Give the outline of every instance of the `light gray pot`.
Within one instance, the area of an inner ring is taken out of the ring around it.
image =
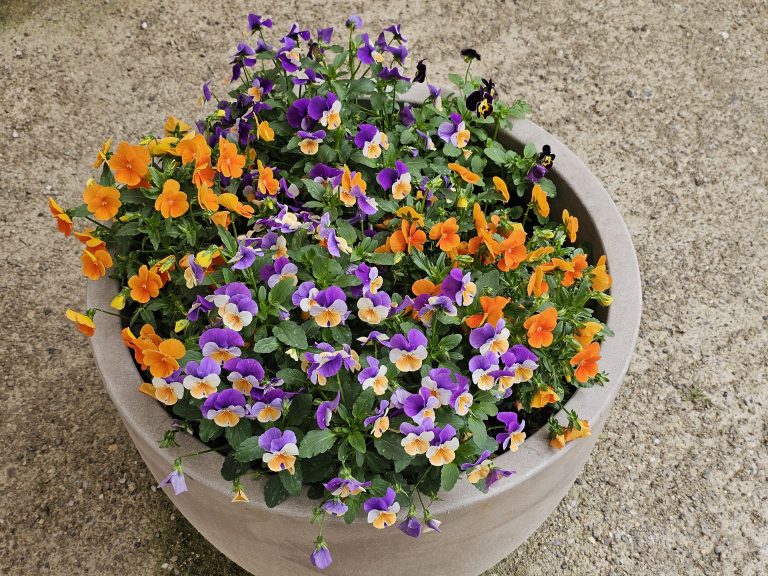
[[[430,509],[442,523],[442,533],[425,533],[418,541],[404,535],[395,527],[379,531],[366,524],[363,517],[350,526],[337,519],[326,519],[324,534],[335,561],[324,573],[343,576],[417,574],[421,576],[478,575],[504,558],[529,537],[559,503],[581,471],[605,423],[628,366],[636,340],[641,314],[641,286],[637,260],[629,233],[615,205],[599,181],[572,152],[543,129],[526,120],[516,120],[512,130],[500,133],[499,141],[519,151],[529,141],[539,148],[548,143],[557,157],[552,177],[558,188],[558,199],[552,208],[556,215],[564,207],[580,219],[580,238],[591,240],[595,255],[606,254],[613,285],[610,292],[614,299],[606,320],[616,335],[603,343],[601,367],[611,379],[607,385],[578,391],[566,405],[591,423],[592,436],[569,443],[563,450],[550,448],[545,428],[529,437],[516,453],[506,452],[495,460],[500,467],[517,471],[516,475],[497,483],[486,496],[463,480]],[[264,506],[261,481],[244,483],[252,502],[245,504],[231,504],[231,485],[220,477],[223,456],[213,453],[184,461],[189,492],[177,496],[166,492],[175,505],[205,538],[242,568],[259,575],[299,575],[317,573],[308,562],[317,529],[308,522],[314,503],[304,497],[291,499],[271,510]],[[160,404],[138,391],[142,379],[122,341],[118,317],[98,313],[96,334],[91,340],[95,359],[107,390],[141,456],[158,481],[171,471],[174,456],[206,448],[200,441],[184,433],[177,436],[182,448],[162,450],[157,446],[169,424],[169,417]],[[104,279],[88,284],[87,307],[107,309],[118,288],[114,280]],[[423,101],[423,92],[408,98],[416,103]]]

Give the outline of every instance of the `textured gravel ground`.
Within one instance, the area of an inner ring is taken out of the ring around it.
[[[267,12],[281,23],[340,24],[348,13],[360,13],[373,28],[402,21],[415,53],[428,58],[431,82],[446,84],[448,67],[460,67],[457,50],[470,44],[482,52],[481,71],[493,77],[506,98],[524,97],[535,106],[532,117],[574,149],[603,181],[622,211],[635,240],[644,277],[645,311],[636,356],[602,438],[580,479],[556,511],[529,541],[487,575],[587,574],[765,574],[768,563],[768,481],[767,272],[768,5],[764,2],[506,2],[429,3],[416,1],[368,3],[252,2],[112,2],[0,0],[0,241],[4,251],[0,279],[2,433],[7,452],[0,463],[0,574],[243,575],[193,530],[154,485],[100,384],[88,346],[63,319],[63,307],[83,308],[85,281],[79,275],[78,246],[57,236],[44,203],[50,193],[66,205],[78,203],[95,149],[104,137],[137,138],[143,131],[158,130],[169,112],[190,120],[196,117],[194,102],[203,80],[223,77],[231,47],[242,37],[247,11]]]

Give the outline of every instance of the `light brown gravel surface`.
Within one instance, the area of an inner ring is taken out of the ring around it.
[[[765,574],[768,563],[768,377],[767,285],[768,7],[764,1],[648,2],[403,2],[263,2],[43,1],[0,0],[0,275],[2,437],[6,449],[0,463],[0,574],[230,575],[244,574],[203,540],[156,489],[101,386],[87,343],[64,321],[64,307],[83,308],[85,280],[79,274],[79,245],[56,234],[44,201],[49,194],[70,206],[78,204],[97,145],[107,136],[132,139],[159,129],[169,112],[191,121],[199,113],[193,105],[204,80],[224,77],[229,54],[243,33],[248,10],[270,14],[283,28],[296,19],[310,27],[331,23],[340,28],[347,14],[360,13],[372,29],[402,21],[413,53],[428,59],[430,82],[446,85],[449,68],[461,68],[457,50],[471,45],[483,54],[478,70],[494,78],[504,98],[525,97],[534,107],[532,118],[577,151],[604,183],[619,206],[634,237],[643,274],[645,309],[638,350],[608,425],[581,478],[549,520],[524,545],[486,575],[601,574]]]

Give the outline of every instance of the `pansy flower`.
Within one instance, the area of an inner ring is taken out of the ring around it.
[[[414,425],[407,422],[401,424],[399,430],[404,436],[401,441],[401,444],[407,454],[413,456],[424,454],[429,450],[431,443],[435,436],[433,420],[427,419],[418,425]]]
[[[423,526],[421,523],[414,515],[409,514],[397,527],[405,534],[414,538],[419,538],[421,535],[423,530]]]
[[[277,428],[273,427],[264,432],[259,438],[258,443],[261,448],[265,451],[262,457],[262,461],[267,464],[268,468],[274,472],[279,472],[287,469],[292,476],[295,471],[295,462],[299,452],[295,433],[290,430],[283,432]]]
[[[349,371],[355,371],[360,369],[359,359],[357,353],[346,343],[341,350],[337,350],[328,343],[318,343],[314,346],[321,351],[317,353],[307,352],[305,355],[307,373],[312,383],[318,384],[322,386],[325,385],[327,378],[333,377],[340,371],[342,367]]]
[[[421,294],[414,299],[411,304],[419,319],[423,322],[425,326],[430,326],[435,313],[439,311],[443,312],[446,316],[453,317],[457,315],[457,310],[455,305],[451,299],[442,295]]]
[[[441,284],[441,293],[451,299],[459,305],[463,306],[467,306],[471,305],[477,292],[477,288],[471,277],[471,272],[464,273],[461,268],[452,268],[449,274],[446,276]]]
[[[607,273],[606,259],[605,255],[602,255],[590,273],[591,287],[594,292],[603,292],[611,287],[612,283],[612,277]],[[571,220],[576,220],[572,216]]]
[[[161,341],[155,348],[149,348],[143,351],[143,360],[145,364],[149,366],[150,373],[155,377],[166,378],[179,368],[178,360],[182,359],[186,352],[184,345],[181,341],[173,338]]]
[[[558,393],[550,385],[546,389],[537,391],[531,399],[531,408],[541,408],[549,404],[559,402],[561,399]]]
[[[387,415],[389,408],[389,401],[385,400],[382,400],[379,405],[374,414],[366,418],[363,423],[365,427],[373,425],[372,433],[375,438],[380,438],[389,428],[389,419]]]
[[[357,52],[357,56],[361,63],[368,65],[375,63],[373,62],[380,63],[383,61],[383,55],[375,48],[377,48],[370,40],[370,36],[366,33],[359,35],[362,43]]]
[[[356,339],[363,345],[366,345],[372,342],[388,346],[389,336],[381,332],[375,330],[370,332],[367,336],[362,336]]]
[[[384,395],[387,390],[389,381],[386,376],[387,366],[382,364],[374,357],[368,355],[367,360],[367,367],[362,370],[358,375],[358,380],[362,386],[362,390],[373,388],[375,395]]]
[[[49,197],[49,210],[56,220],[58,232],[62,232],[66,238],[72,233],[73,227],[72,221],[70,217],[56,201],[51,197]]]
[[[601,358],[600,353],[600,344],[596,342],[592,342],[585,347],[570,359],[570,363],[574,368],[574,373],[578,382],[584,383],[597,374],[599,369],[598,362]]]
[[[369,124],[360,124],[358,131],[354,138],[354,143],[362,152],[365,157],[371,159],[377,159],[381,154],[383,149],[388,148],[388,142],[385,134],[379,130],[375,125]]]
[[[348,505],[343,502],[338,498],[332,498],[323,503],[322,508],[325,512],[331,515],[339,517],[345,515],[349,508]]]
[[[369,266],[364,262],[357,265],[350,266],[348,273],[355,275],[361,281],[361,286],[350,287],[350,291],[353,295],[358,296],[363,295],[376,294],[383,285],[383,277],[379,275],[378,268]]]
[[[260,273],[261,279],[266,282],[271,289],[284,279],[291,279],[295,285],[298,281],[297,275],[298,273],[298,267],[294,264],[286,257],[280,257],[273,261],[273,263],[268,264],[261,268]]]
[[[407,165],[397,159],[394,168],[385,168],[378,172],[377,177],[377,181],[384,190],[391,191],[393,198],[401,200],[410,194],[412,188],[411,183],[411,177]]]
[[[240,78],[243,67],[251,67],[256,63],[255,50],[246,43],[241,42],[237,44],[237,49],[230,64],[233,64],[231,82],[234,82]]]
[[[225,362],[223,367],[228,371],[227,380],[232,383],[232,387],[240,391],[246,395],[250,394],[253,388],[259,387],[261,382],[265,376],[265,372],[260,362],[254,359],[246,358],[239,358],[235,357]]]
[[[451,394],[450,405],[458,416],[464,416],[468,414],[469,410],[474,402],[474,398],[469,389],[469,380],[462,375],[457,373],[456,376],[457,382]]]
[[[407,336],[401,334],[397,334],[392,337],[389,344],[390,349],[389,354],[390,361],[402,372],[410,372],[419,370],[423,362],[427,357],[427,339],[422,332],[414,328],[409,331]]]
[[[343,171],[344,170],[334,167],[328,166],[321,163],[320,164],[316,164],[309,170],[309,177],[314,181],[331,188],[339,185]]]
[[[89,212],[98,220],[111,220],[117,213],[122,204],[120,200],[120,193],[115,187],[103,186],[94,182],[89,182],[83,195],[83,199]]]
[[[461,239],[458,233],[459,227],[455,217],[451,217],[442,222],[436,223],[431,229],[429,235],[430,239],[436,242],[438,247],[443,251],[450,254],[455,252],[461,243]]]
[[[370,481],[366,482],[361,482],[351,477],[339,478],[341,477],[336,477],[323,484],[325,488],[332,496],[344,499],[350,496],[355,496],[365,492],[367,488],[370,488],[372,484]]]
[[[321,402],[316,411],[315,417],[319,428],[322,429],[326,429],[329,427],[333,414],[338,408],[340,400],[340,392],[337,392],[337,394],[333,400]]]
[[[533,352],[523,345],[517,344],[501,355],[500,359],[504,364],[505,367],[504,374],[497,374],[501,390],[504,390],[510,386],[522,382],[527,382],[532,378],[534,370],[538,368],[537,362],[538,358]]]
[[[422,140],[424,144],[425,149],[428,151],[432,151],[436,150],[436,147],[430,136],[429,132],[423,132],[417,129],[416,131],[419,136]]]
[[[505,326],[504,320],[500,319],[494,324],[488,323],[471,331],[469,341],[473,348],[479,350],[480,354],[484,354],[489,351],[499,354],[506,352],[509,347],[508,339],[510,335],[509,331]]]
[[[452,379],[452,373],[450,369],[446,368],[434,368],[429,371],[428,375],[422,378],[421,383],[421,390],[427,389],[430,395],[438,399],[440,405],[444,406],[449,405],[455,383]]]
[[[70,321],[74,322],[78,330],[83,334],[91,338],[95,332],[95,325],[92,318],[86,314],[82,314],[70,309],[67,309],[65,315]]]
[[[438,136],[446,142],[460,149],[466,147],[470,139],[470,132],[467,128],[460,114],[455,112],[450,115],[450,120],[442,123],[438,128]]]
[[[486,118],[493,113],[493,102],[497,95],[495,85],[492,80],[487,80],[483,79],[481,87],[468,95],[465,102],[468,110],[475,112],[480,117]]]
[[[177,460],[171,473],[167,476],[158,484],[157,489],[169,485],[171,486],[176,496],[188,491],[182,467],[180,461]]]
[[[122,184],[126,184],[130,187],[137,186],[142,182],[148,173],[151,158],[149,152],[145,146],[132,145],[126,142],[120,142],[116,151],[109,160],[108,164],[114,175],[116,181]]]
[[[325,131],[321,130],[310,132],[299,130],[297,135],[300,139],[299,144],[299,148],[304,155],[313,155],[317,153],[319,149],[319,147],[326,135]]]
[[[318,569],[323,570],[332,564],[332,557],[329,549],[326,543],[320,538],[318,542],[316,542],[315,548],[310,556],[311,564]]]
[[[200,407],[203,417],[209,420],[213,420],[218,426],[225,427],[234,427],[246,413],[246,403],[245,398],[240,391],[233,389],[227,389],[220,392],[215,392],[210,395]]]
[[[315,120],[309,116],[308,112],[310,101],[308,98],[299,98],[290,104],[286,112],[286,119],[289,125],[296,129],[301,129],[307,131],[311,130],[315,124]]]
[[[361,28],[363,24],[362,18],[358,15],[350,15],[345,22],[345,26],[351,30],[353,30]]]
[[[310,281],[307,281],[300,284],[297,289],[292,295],[292,302],[294,306],[298,306],[303,312],[308,313],[312,306],[316,305],[316,296],[319,291],[316,287],[314,283]]]
[[[237,357],[241,357],[241,348],[245,343],[239,332],[228,328],[210,328],[201,334],[198,343],[204,357],[209,357],[220,364]]]
[[[219,314],[225,326],[228,328],[238,331],[251,324],[254,317],[258,312],[258,304],[249,296],[236,295],[232,297],[224,306],[219,309]]]
[[[255,401],[248,410],[247,415],[261,423],[273,422],[278,420],[282,415],[284,398],[286,393],[282,390],[278,388],[270,388],[265,391],[251,394]]]
[[[244,270],[250,268],[255,262],[256,258],[264,255],[264,251],[259,248],[254,247],[253,244],[259,240],[253,239],[246,239],[238,242],[238,250],[234,257],[228,261],[232,269],[237,270]],[[191,258],[190,269],[192,268],[192,263],[195,259]],[[198,283],[202,281],[202,277],[199,277]]]
[[[472,381],[477,385],[480,390],[489,390],[493,388],[496,382],[496,377],[492,374],[500,369],[498,356],[492,351],[482,355],[472,357],[469,362],[469,369],[472,373]]]
[[[557,309],[553,307],[549,307],[540,313],[532,316],[525,320],[523,325],[527,332],[527,337],[529,345],[534,348],[539,348],[546,347],[552,344],[553,340],[553,331],[557,325],[558,313]]]
[[[315,320],[318,326],[323,327],[333,327],[337,326],[345,321],[349,314],[346,303],[346,296],[341,288],[334,286],[330,287],[317,293],[315,305],[310,308],[309,313]]]
[[[164,404],[170,406],[174,405],[177,401],[183,397],[184,391],[183,383],[179,380],[180,370],[166,377],[153,377],[152,382],[152,390],[151,394],[159,401]]]
[[[329,92],[324,96],[316,96],[311,99],[308,106],[307,113],[311,118],[330,130],[336,130],[341,124],[341,117],[340,115],[342,106],[341,102],[333,92]]]
[[[352,249],[344,238],[338,235],[335,229],[330,226],[330,213],[324,213],[317,227],[317,233],[321,241],[326,247],[331,255],[338,258],[342,253],[350,253]]]
[[[282,38],[283,44],[277,53],[277,57],[283,70],[290,74],[294,73],[300,69],[301,65],[301,54],[298,45],[294,39],[288,36]]]
[[[375,325],[380,323],[387,318],[391,310],[391,300],[388,294],[384,292],[378,292],[375,294],[370,294],[361,298],[357,302],[358,313],[357,315],[359,319],[371,325]]]
[[[379,248],[385,248],[389,251],[396,253],[407,252],[409,255],[413,249],[423,252],[423,245],[426,240],[426,233],[420,228],[418,223],[403,219],[399,229],[394,232],[387,240],[385,246]]]
[[[400,510],[400,506],[396,499],[396,492],[389,486],[384,497],[376,497],[368,499],[363,505],[363,509],[367,512],[367,518],[368,522],[378,529],[382,529],[392,525],[396,522],[397,514]]]
[[[495,483],[501,478],[511,476],[514,472],[497,468],[490,459],[491,452],[486,450],[480,456],[474,463],[466,463],[461,465],[460,469],[466,473],[468,470],[467,478],[470,483],[477,485],[482,481],[485,481],[481,489],[485,492]]]
[[[495,326],[498,321],[504,317],[503,309],[511,300],[500,296],[493,297],[483,296],[479,298],[482,312],[466,318],[465,323],[471,328],[477,328],[485,323],[489,323]]]
[[[426,453],[429,462],[434,466],[442,466],[451,462],[455,459],[455,452],[459,446],[459,440],[456,435],[456,431],[454,427],[448,424],[444,427],[435,427],[434,432],[434,437]]]
[[[192,361],[187,362],[184,370],[187,375],[183,381],[184,388],[189,390],[192,397],[197,399],[206,398],[215,392],[220,383],[221,366],[211,358],[205,357],[200,362]]]
[[[411,80],[410,78],[402,75],[400,67],[395,66],[391,67],[384,66],[381,70],[377,75],[380,78],[386,81],[392,80],[410,82]],[[407,55],[407,49],[406,52]]]
[[[526,437],[526,433],[523,431],[525,427],[525,421],[519,419],[517,413],[513,412],[499,412],[496,417],[505,427],[504,432],[497,434],[496,439],[497,443],[501,445],[504,450],[508,449],[513,452],[517,451],[518,447],[522,444]]]
[[[409,128],[415,124],[415,118],[412,106],[408,104],[404,104],[399,113],[399,119],[402,124],[407,128]]]
[[[271,28],[273,24],[272,20],[269,18],[264,18],[260,15],[249,13],[247,19],[248,23],[248,27],[251,33],[262,30],[262,28]]]
[[[417,394],[412,394],[406,398],[403,404],[403,408],[406,414],[414,420],[417,424],[421,424],[426,420],[435,420],[435,410],[439,408],[441,404],[440,400],[432,394],[429,388],[422,386]]]

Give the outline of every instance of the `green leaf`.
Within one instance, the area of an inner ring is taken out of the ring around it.
[[[237,448],[234,456],[237,461],[245,463],[258,460],[264,455],[264,450],[258,445],[259,436],[252,436],[242,441]]]
[[[242,463],[235,460],[234,455],[230,453],[225,458],[221,470],[221,474],[224,479],[228,481],[232,481],[246,473],[249,469],[249,465],[246,463]]]
[[[286,368],[279,370],[276,374],[276,376],[284,381],[285,385],[291,387],[300,387],[308,383],[308,379],[305,373],[300,370],[293,368]],[[293,399],[294,401],[299,398],[298,397]]]
[[[348,507],[348,509],[344,516],[344,520],[346,524],[352,524],[356,518],[358,514],[359,510],[361,506],[361,500],[357,497],[350,497],[344,500]]]
[[[539,186],[543,189],[548,197],[556,197],[556,188],[554,182],[547,178],[543,178],[538,182]]]
[[[348,435],[347,440],[352,447],[358,452],[362,454],[366,453],[366,442],[364,437],[361,432],[357,431],[353,431]]]
[[[336,435],[328,428],[323,430],[312,430],[308,432],[300,442],[299,451],[300,458],[309,458],[325,452],[332,448],[336,440]]]
[[[234,237],[226,229],[222,227],[217,225],[217,231],[220,238],[226,250],[228,251],[229,255],[234,255],[237,251],[237,243]]]
[[[439,348],[447,351],[451,350],[457,346],[462,342],[463,338],[462,334],[452,334],[442,338],[439,342]]]
[[[292,474],[287,470],[283,470],[278,473],[281,482],[289,495],[294,496],[298,496],[301,494],[302,484],[302,479],[300,462],[296,461],[294,468],[294,474]]]
[[[407,460],[408,462],[412,459],[404,450],[401,444],[401,435],[390,432],[385,433],[379,438],[374,438],[374,446],[379,453],[386,458],[394,462]]]
[[[204,419],[200,421],[199,432],[200,440],[205,443],[221,435],[223,431],[213,420]]]
[[[537,149],[534,143],[530,142],[525,145],[523,155],[527,158],[531,158],[536,155],[537,151]]]
[[[465,83],[464,82],[464,77],[456,73],[449,73],[448,76],[449,80],[459,88],[463,88]]]
[[[304,350],[308,348],[308,344],[305,332],[299,325],[291,321],[284,321],[273,328],[273,333],[276,338],[289,346],[300,350]]]
[[[270,303],[285,305],[290,299],[296,288],[295,287],[292,279],[286,278],[277,283],[269,293],[268,299]]]
[[[227,427],[225,431],[225,435],[229,444],[232,448],[237,449],[241,442],[250,437],[252,433],[250,420],[243,418],[241,418],[237,425],[231,427]]]
[[[294,397],[290,402],[287,416],[285,416],[285,425],[300,427],[306,426],[306,420],[311,417],[312,411],[312,398],[311,394],[301,394]]]
[[[265,504],[270,508],[274,508],[288,498],[289,494],[282,481],[279,475],[271,475],[265,484],[264,489],[264,494]]]
[[[451,462],[442,466],[441,475],[441,487],[445,492],[452,490],[458,480],[460,473],[458,466],[455,462]]]
[[[355,401],[352,410],[352,414],[355,419],[361,421],[369,416],[374,403],[375,395],[372,388],[367,389],[362,391]]]
[[[267,338],[263,338],[256,343],[253,348],[256,353],[269,353],[275,351],[279,346],[278,341],[273,337],[269,337]]]
[[[484,153],[488,158],[496,164],[500,166],[504,166],[507,161],[507,153],[503,146],[498,143],[494,141],[491,145],[485,148]]]

